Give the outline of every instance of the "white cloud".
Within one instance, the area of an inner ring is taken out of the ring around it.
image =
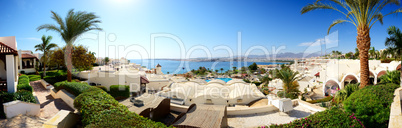
[[[23,38],[23,39],[35,41],[41,41],[41,39],[40,38],[30,37],[28,38]]]

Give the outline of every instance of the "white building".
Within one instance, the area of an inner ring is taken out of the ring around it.
[[[43,56],[38,53],[32,53],[32,51],[28,50],[19,50],[18,53],[20,59],[19,60],[19,71],[21,74],[21,70],[22,71],[26,73],[32,73],[36,72],[36,70],[35,68],[37,64],[40,65],[40,57]]]
[[[315,77],[313,81],[318,82],[322,82],[324,95],[333,95],[339,90],[351,83],[360,83],[360,60],[338,59],[306,59],[302,62],[296,63],[291,67],[293,71],[298,71],[305,76],[310,76]],[[370,84],[377,84],[379,77],[385,74],[387,70],[391,71],[400,69],[400,62],[394,61],[390,63],[383,63],[379,60],[369,60]]]
[[[17,43],[15,37],[16,36],[10,36],[8,37],[0,37],[0,90],[2,91],[15,92],[17,91],[18,77],[18,58]]]

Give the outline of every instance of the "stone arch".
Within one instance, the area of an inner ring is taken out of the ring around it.
[[[323,86],[324,96],[336,95],[335,94],[339,89],[340,91],[340,87],[341,87],[338,80],[334,79],[328,79],[325,83],[324,88]]]

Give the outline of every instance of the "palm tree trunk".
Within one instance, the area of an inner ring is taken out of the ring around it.
[[[44,57],[43,61],[44,59],[43,66],[43,77],[47,76],[46,75],[46,54],[48,54],[44,52],[44,56],[42,57]]]
[[[72,45],[67,44],[66,51],[66,57],[67,55],[66,59],[67,73],[67,81],[70,82],[72,81],[72,75],[71,73],[72,69],[72,65],[71,58],[72,60],[71,56],[72,50]]]
[[[359,48],[360,66],[360,88],[363,88],[369,84],[369,67],[368,54],[368,50],[369,52],[371,42],[370,41],[369,30],[368,26],[359,26],[357,30],[357,41],[356,39],[358,50]]]

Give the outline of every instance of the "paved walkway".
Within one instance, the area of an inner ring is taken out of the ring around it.
[[[19,115],[18,116],[8,119],[6,119],[0,120],[0,128],[41,128],[45,121],[47,120],[37,117],[33,116],[29,116]]]
[[[316,113],[306,108],[299,105],[300,106],[293,107],[295,108],[291,111],[287,113],[277,111],[262,113],[253,114],[245,115],[232,116],[228,116],[228,123],[229,127],[240,128],[252,128],[264,126],[272,124],[284,124],[297,119],[309,116],[311,114],[312,114]]]
[[[36,95],[37,96],[40,103],[41,111],[41,113],[39,117],[47,119],[49,119],[52,117],[61,110],[64,109],[62,110],[75,111],[67,105],[62,99],[58,98],[59,99],[55,99],[50,95],[50,91],[44,88],[41,84],[40,80],[39,80],[37,81],[30,82],[30,84],[33,88]]]

